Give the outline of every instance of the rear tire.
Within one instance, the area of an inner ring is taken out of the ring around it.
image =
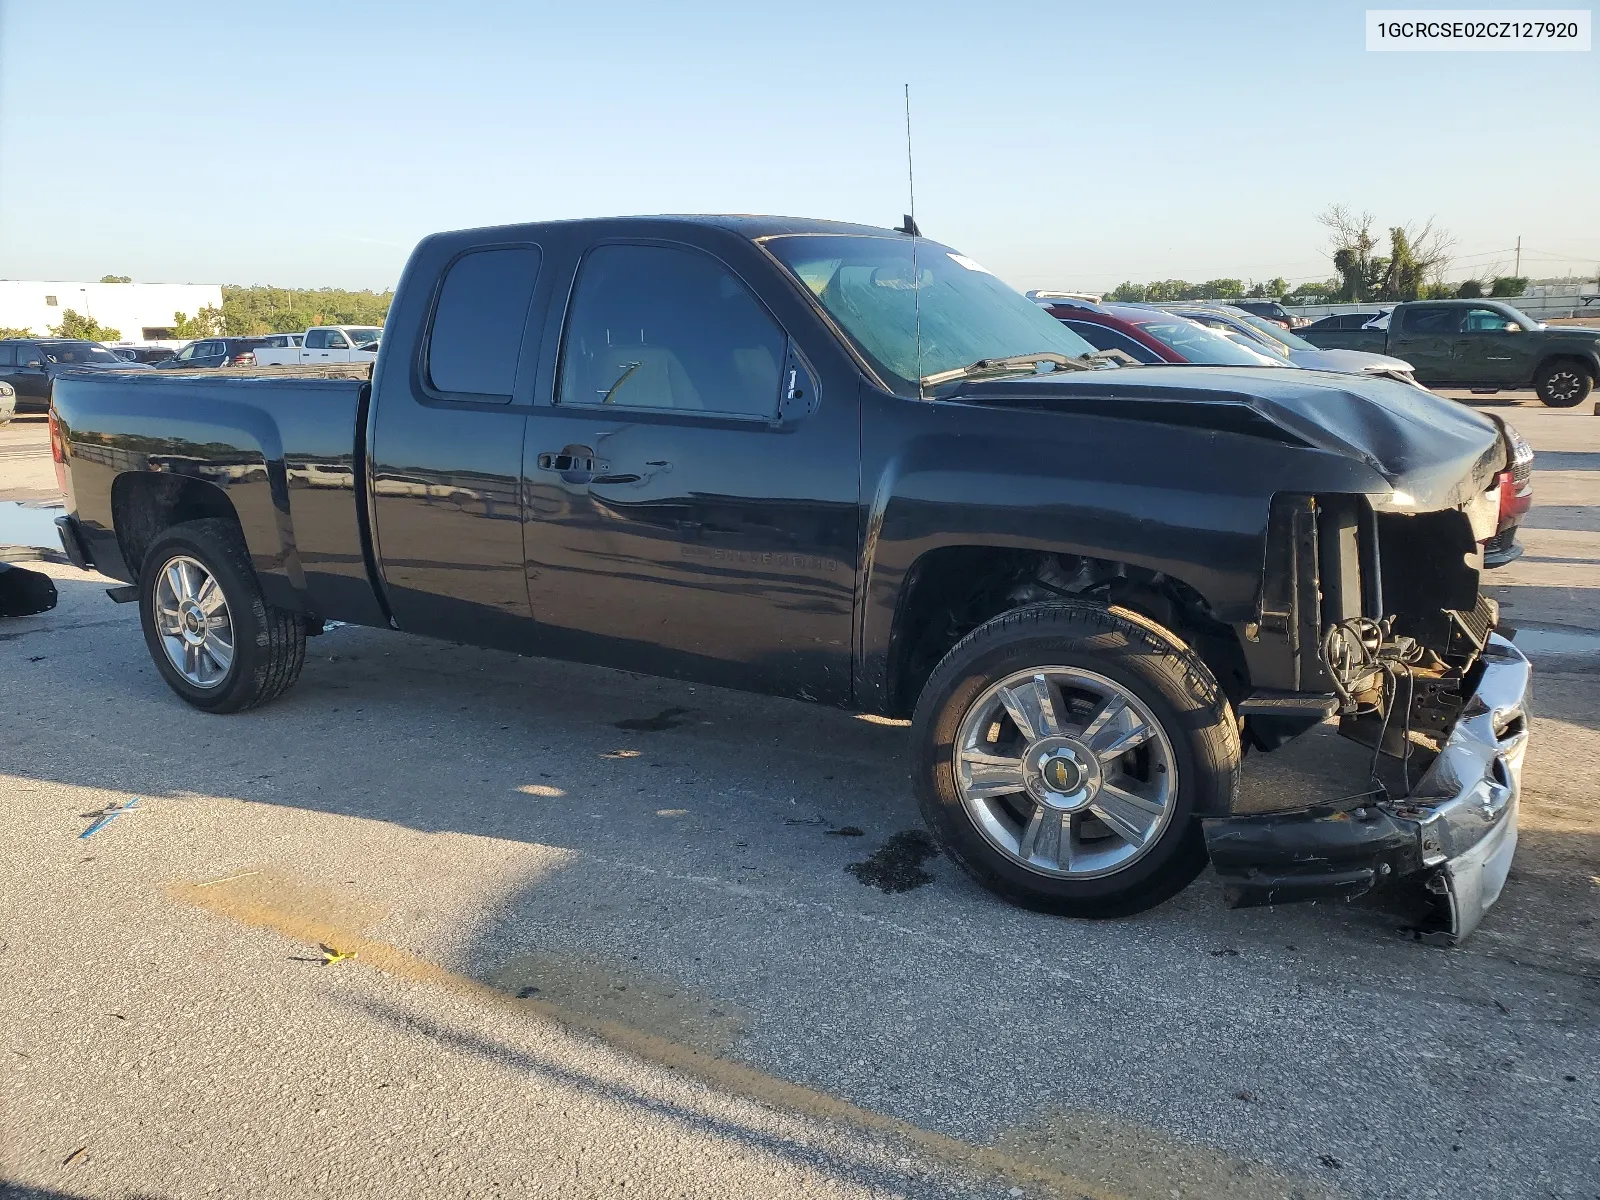
[[[1130,611],[1080,601],[1029,606],[997,617],[972,632],[945,656],[922,691],[913,720],[913,782],[922,815],[948,854],[982,885],[1019,906],[1066,916],[1100,918],[1130,915],[1157,905],[1186,887],[1203,868],[1207,857],[1198,816],[1231,811],[1238,785],[1241,749],[1232,709],[1206,665],[1171,632]],[[1030,695],[1044,700],[1030,710]]]
[[[1594,382],[1591,371],[1583,363],[1572,360],[1557,360],[1541,369],[1536,380],[1536,390],[1542,402],[1547,406],[1555,408],[1569,408],[1580,404],[1591,392]]]
[[[272,701],[296,681],[305,661],[305,628],[300,615],[267,604],[237,526],[228,520],[209,518],[175,525],[156,537],[145,557],[138,582],[141,623],[150,654],[165,681],[184,701],[207,712],[226,713],[241,711]]]

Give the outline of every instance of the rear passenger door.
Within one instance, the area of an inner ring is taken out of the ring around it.
[[[38,346],[28,343],[14,343],[10,348],[14,364],[6,368],[4,378],[14,386],[18,409],[22,411],[25,402],[28,409],[36,411],[48,406],[51,390],[44,357]]]
[[[598,244],[579,263],[563,333],[552,404],[537,404],[529,419],[525,463],[529,511],[526,536],[530,600],[545,652],[658,674],[837,703],[849,701],[859,484],[859,395],[853,388],[819,396],[817,378],[767,304],[722,259],[695,245],[638,241]]]
[[[196,344],[191,359],[187,365],[198,368],[214,368],[222,365],[226,357],[226,342],[214,340],[206,340]]]
[[[523,433],[531,390],[529,377],[538,355],[537,332],[523,340],[542,259],[539,248],[528,243],[467,249],[444,264],[419,324],[423,335],[410,362],[398,357],[381,362],[369,427],[374,545],[389,607],[401,629],[482,645],[525,651],[531,634],[523,549],[521,491]]]
[[[1400,310],[1392,320],[1388,348],[1389,354],[1412,364],[1420,382],[1475,382],[1456,357],[1457,339],[1461,328],[1463,309],[1450,305],[1419,305]]]

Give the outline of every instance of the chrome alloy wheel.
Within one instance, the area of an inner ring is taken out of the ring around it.
[[[1179,783],[1171,743],[1148,707],[1123,686],[1102,675],[1075,667],[1053,666],[1015,673],[988,687],[969,708],[958,729],[952,755],[955,780],[965,810],[984,837],[1010,859],[1037,873],[1064,878],[1094,878],[1124,869],[1152,848],[1171,822]]]
[[[154,618],[167,658],[191,685],[209,690],[225,680],[234,657],[234,631],[229,610],[219,583],[204,565],[190,556],[176,556],[161,566],[154,588]]]

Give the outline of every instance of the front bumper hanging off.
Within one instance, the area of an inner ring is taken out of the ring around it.
[[[1516,848],[1520,775],[1528,738],[1529,661],[1507,639],[1492,633],[1482,653],[1483,674],[1437,758],[1409,796],[1353,809],[1316,808],[1203,821],[1209,853],[1231,907],[1249,907],[1323,898],[1353,898],[1392,878],[1417,875],[1440,900],[1450,938],[1458,942],[1469,934],[1499,897]]]

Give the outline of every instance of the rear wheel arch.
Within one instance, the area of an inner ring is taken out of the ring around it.
[[[212,518],[229,521],[236,527],[242,527],[237,511],[224,490],[214,484],[187,476],[153,472],[124,472],[113,481],[111,492],[112,520],[124,561],[136,577],[149,548],[167,528],[190,521]]]

